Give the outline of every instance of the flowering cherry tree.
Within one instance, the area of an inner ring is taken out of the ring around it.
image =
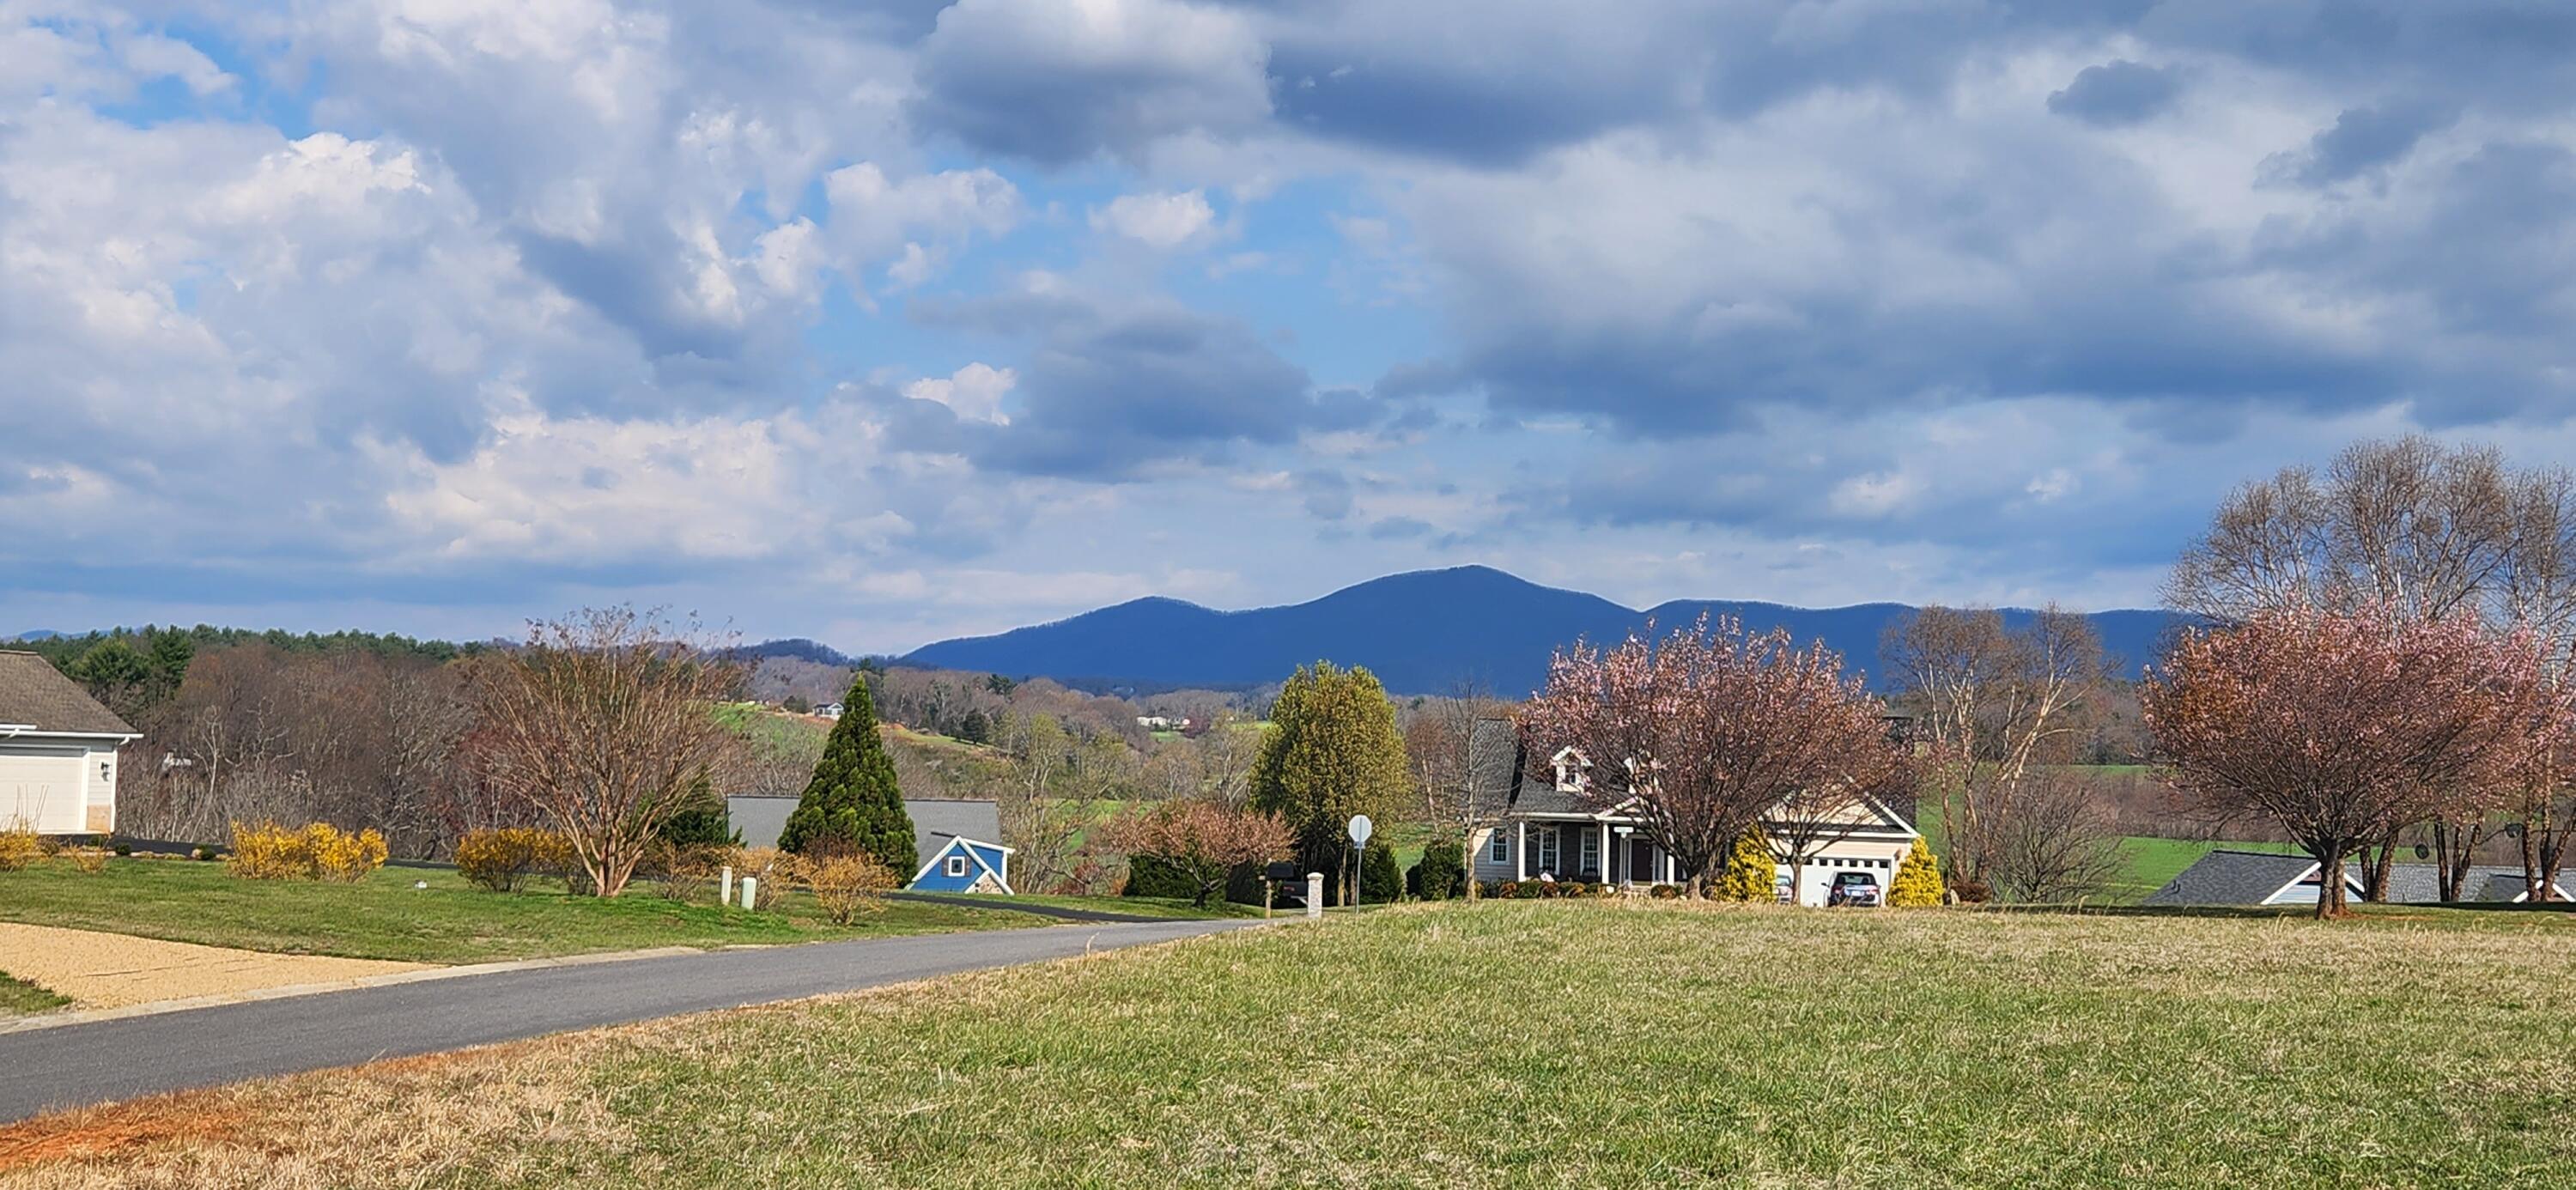
[[[2547,680],[2541,647],[2528,632],[2489,633],[2472,612],[2429,618],[2408,616],[2383,601],[2336,611],[2296,605],[2256,613],[2235,626],[2186,635],[2141,690],[2146,720],[2177,784],[2215,812],[2258,815],[2282,826],[2321,866],[2320,918],[2346,913],[2345,858],[2405,824],[2441,814],[2475,813],[2479,804],[2514,782],[2562,739],[2568,724],[2567,696]]]
[[[1705,617],[1655,643],[1635,634],[1609,652],[1581,642],[1553,656],[1546,688],[1523,712],[1522,730],[1546,753],[1569,745],[1590,761],[1576,796],[1597,810],[1626,805],[1644,834],[1669,853],[1695,896],[1738,839],[1772,815],[1827,821],[1857,806],[1902,771],[1905,757],[1887,737],[1881,703],[1867,695],[1859,677],[1844,678],[1842,657],[1818,644],[1799,650],[1785,631],[1749,635],[1733,617]]]

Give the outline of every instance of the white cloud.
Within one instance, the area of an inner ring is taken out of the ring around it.
[[[1013,370],[973,362],[946,378],[923,378],[906,385],[902,391],[906,397],[934,402],[949,407],[961,418],[1007,426],[1009,419],[999,408],[1002,400],[1016,384],[1017,376]]]
[[[1163,252],[1198,245],[1214,237],[1217,230],[1215,212],[1199,189],[1175,193],[1149,193],[1124,195],[1092,211],[1088,219],[1093,230],[1122,236]]]

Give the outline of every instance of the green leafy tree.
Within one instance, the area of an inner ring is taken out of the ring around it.
[[[1776,860],[1770,847],[1758,830],[1748,832],[1740,837],[1730,852],[1725,866],[1710,890],[1712,899],[1742,902],[1770,901],[1776,897]]]
[[[1887,903],[1897,907],[1929,907],[1941,905],[1945,899],[1945,889],[1937,861],[1923,838],[1918,836],[1913,841],[1908,853],[1892,880]]]
[[[903,805],[893,764],[880,736],[865,673],[855,676],[844,702],[844,712],[831,731],[812,778],[781,832],[779,848],[796,853],[847,848],[869,855],[891,870],[906,874],[918,866],[914,827]]]
[[[1255,808],[1284,816],[1297,838],[1297,859],[1311,871],[1346,871],[1346,823],[1359,813],[1382,819],[1403,803],[1410,787],[1406,753],[1395,723],[1394,709],[1378,679],[1362,666],[1343,670],[1324,660],[1294,672],[1272,708],[1273,729],[1263,738],[1251,772],[1251,800]]]

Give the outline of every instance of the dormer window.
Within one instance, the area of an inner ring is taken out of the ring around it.
[[[1557,752],[1552,759],[1556,777],[1555,787],[1558,791],[1572,793],[1582,791],[1588,783],[1589,777],[1585,771],[1590,767],[1590,762],[1576,749],[1570,746]]]

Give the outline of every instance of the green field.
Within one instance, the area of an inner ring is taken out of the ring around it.
[[[1390,909],[860,995],[558,1038],[455,1059],[308,1076],[61,1124],[72,1133],[151,1137],[149,1120],[222,1109],[228,1129],[133,1143],[44,1170],[49,1179],[380,1185],[1102,1186],[2531,1186],[2563,1183],[2576,1150],[2576,915],[2415,910],[2325,926],[2289,918],[1713,908],[1662,903],[1490,902]]]
[[[0,1018],[44,1011],[69,1003],[69,999],[42,987],[12,978],[0,970]]]
[[[471,886],[452,871],[388,867],[355,884],[243,880],[230,876],[221,864],[169,859],[119,858],[94,876],[57,863],[0,874],[0,921],[100,930],[169,940],[265,951],[453,964],[668,946],[710,947],[1037,925],[1046,920],[1008,911],[897,901],[845,928],[829,924],[802,893],[782,897],[778,911],[754,913],[664,899],[643,885],[616,899],[569,896],[559,886],[503,895]]]

